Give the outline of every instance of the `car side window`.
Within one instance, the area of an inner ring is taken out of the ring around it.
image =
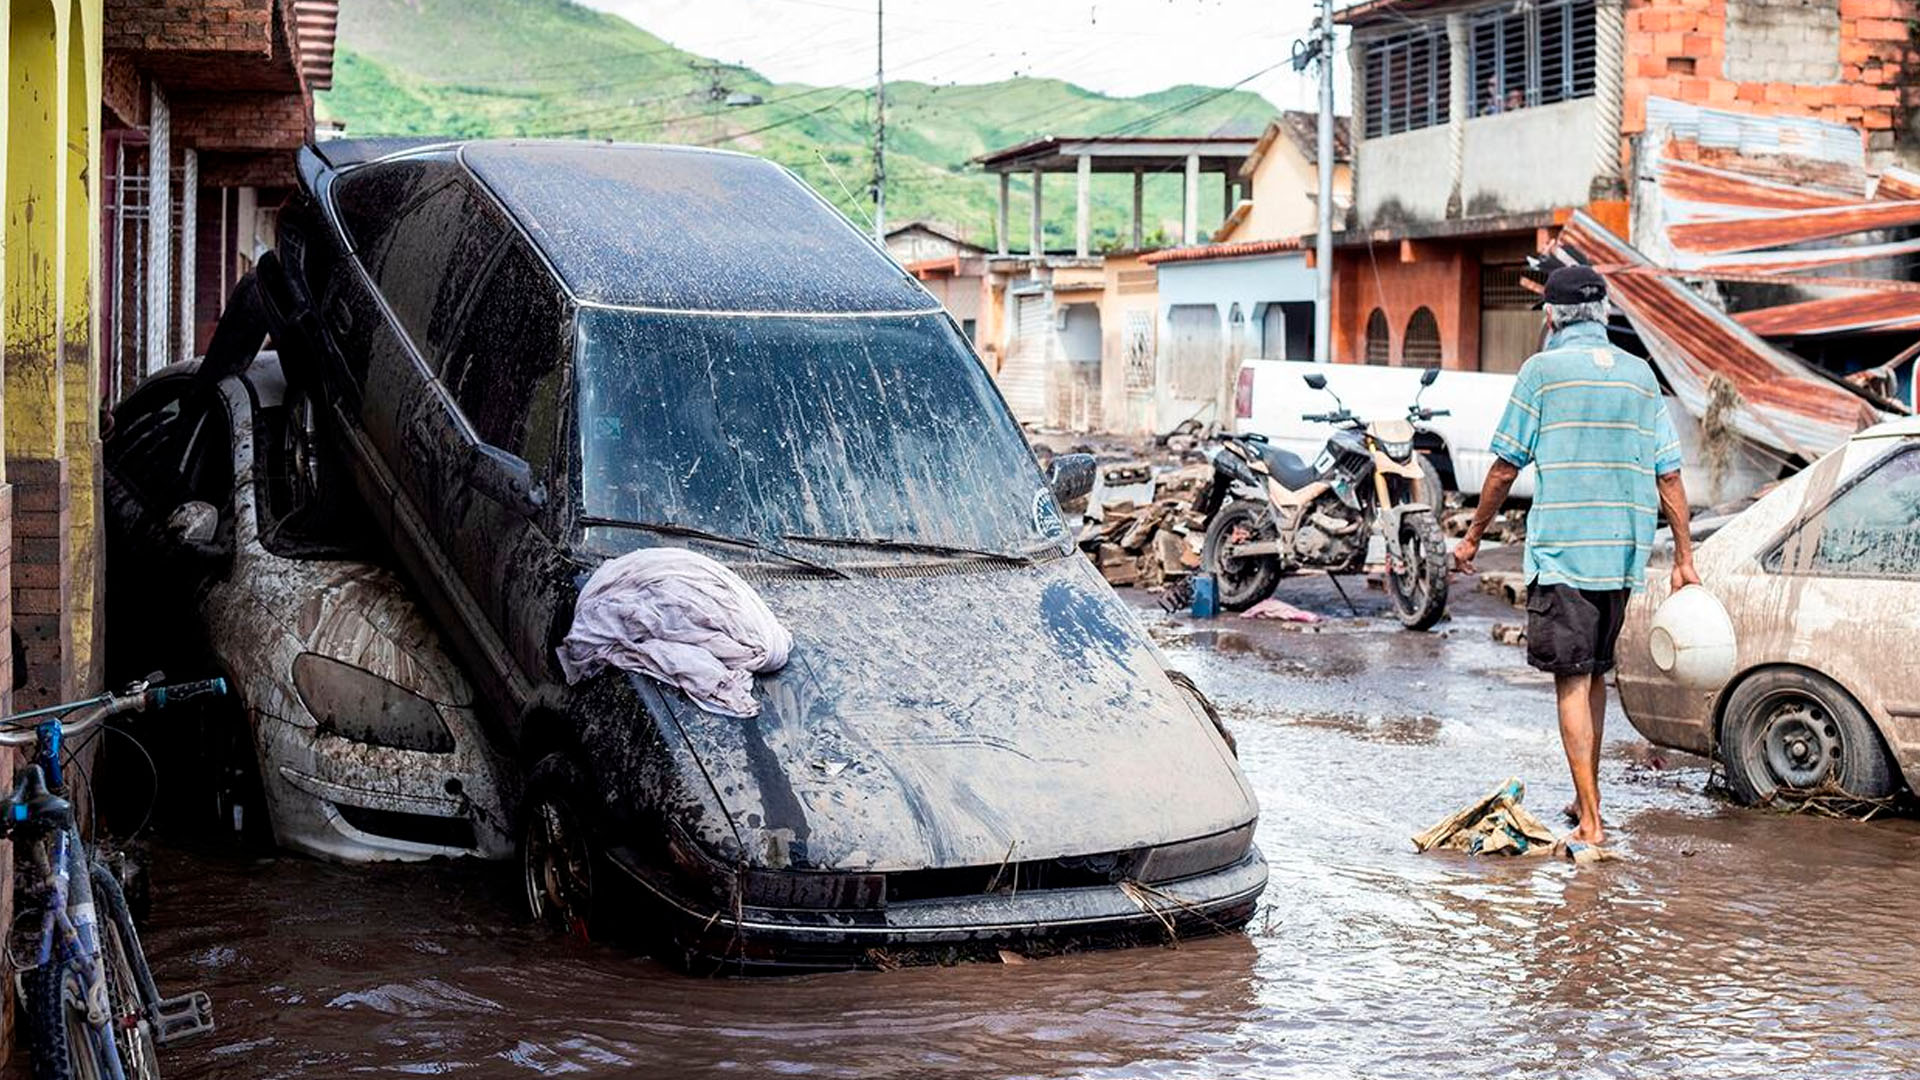
[[[367,167],[344,179],[337,201],[343,223],[367,271],[429,369],[438,371],[465,305],[509,233],[504,217],[457,163],[449,159],[395,162]]]
[[[472,305],[442,375],[442,381],[483,442],[526,459],[543,476],[553,454],[570,329],[565,302],[547,270],[522,243],[508,243]]]
[[[1827,505],[1797,526],[1768,556],[1764,564],[1771,572],[1920,580],[1920,446],[1898,449],[1872,464]]]

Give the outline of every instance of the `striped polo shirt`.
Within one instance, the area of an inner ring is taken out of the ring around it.
[[[1524,568],[1529,581],[1591,590],[1640,589],[1658,520],[1657,476],[1679,471],[1681,451],[1653,372],[1645,361],[1612,346],[1601,324],[1581,321],[1554,332],[1545,349],[1525,362],[1491,445],[1497,455],[1517,467],[1536,466],[1535,497],[1528,516]]]

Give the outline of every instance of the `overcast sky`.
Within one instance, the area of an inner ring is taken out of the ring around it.
[[[1316,100],[1313,79],[1287,64],[1294,40],[1309,36],[1317,4],[1310,0],[911,0],[886,0],[886,50],[888,77],[943,83],[977,83],[1024,75],[1058,78],[1113,95],[1133,95],[1182,84],[1226,86],[1270,67],[1245,85],[1283,108],[1311,108]],[[847,85],[871,83],[874,72],[874,3],[868,0],[586,0],[587,5],[619,14],[677,46],[715,59],[746,64],[776,81]],[[1335,75],[1342,109],[1346,77],[1344,63]]]

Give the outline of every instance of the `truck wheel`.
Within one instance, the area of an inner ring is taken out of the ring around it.
[[[1406,513],[1401,519],[1399,541],[1403,559],[1388,561],[1387,576],[1388,591],[1399,619],[1408,629],[1427,630],[1445,615],[1448,596],[1447,552],[1435,512]]]
[[[1737,685],[1726,704],[1719,749],[1733,796],[1744,805],[1764,805],[1780,794],[1831,793],[1858,800],[1883,799],[1897,791],[1899,780],[1882,739],[1864,710],[1835,681],[1815,672],[1791,667],[1762,670]]]
[[[582,789],[579,773],[562,753],[543,758],[530,775],[522,807],[519,851],[529,915],[536,921],[586,940],[591,934],[597,853],[585,818],[578,811],[575,794]]]
[[[1223,554],[1226,545],[1254,539],[1267,539],[1272,537],[1269,509],[1262,504],[1249,500],[1238,500],[1227,504],[1214,514],[1205,534],[1202,555],[1203,570],[1216,578],[1220,607],[1240,612],[1268,597],[1276,586],[1281,573],[1278,556],[1267,555],[1236,558]]]

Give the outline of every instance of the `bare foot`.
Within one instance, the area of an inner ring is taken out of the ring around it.
[[[1562,809],[1562,815],[1569,825],[1578,825],[1580,820],[1577,802],[1570,802]]]
[[[1597,824],[1590,828],[1584,824],[1570,832],[1568,837],[1570,841],[1600,846],[1604,843],[1605,837],[1604,830]]]

